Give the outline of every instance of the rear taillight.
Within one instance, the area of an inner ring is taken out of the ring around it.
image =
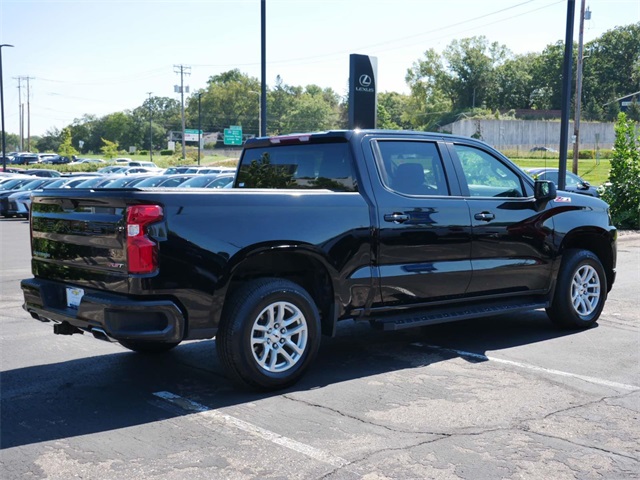
[[[158,267],[158,244],[151,238],[147,234],[147,226],[163,219],[163,211],[161,206],[157,205],[134,205],[127,208],[127,247],[128,273],[141,274],[154,272]]]

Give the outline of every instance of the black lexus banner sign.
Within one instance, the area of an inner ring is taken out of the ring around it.
[[[365,55],[351,54],[350,59],[349,94],[349,129],[367,129],[376,128],[377,118],[377,92],[376,87],[377,65],[377,58]]]

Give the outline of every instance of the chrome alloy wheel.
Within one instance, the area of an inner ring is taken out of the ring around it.
[[[577,314],[583,316],[587,316],[594,312],[598,306],[601,290],[601,284],[599,276],[596,270],[590,265],[582,265],[576,272],[572,280],[571,291],[571,299],[573,307]]]
[[[263,309],[254,322],[251,332],[251,344],[253,356],[260,367],[266,371],[273,373],[285,372],[293,367],[302,357],[307,346],[308,338],[308,330],[307,321],[301,310],[293,304],[288,302],[274,302]]]

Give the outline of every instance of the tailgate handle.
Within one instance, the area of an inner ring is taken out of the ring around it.
[[[477,220],[483,221],[487,221],[487,222],[495,219],[495,215],[493,213],[489,212],[484,212],[480,213],[476,213],[473,217]]]
[[[388,222],[399,223],[403,223],[409,220],[409,215],[395,212],[396,213],[389,214],[385,214],[384,216],[384,220]]]

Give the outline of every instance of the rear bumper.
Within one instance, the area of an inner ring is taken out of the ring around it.
[[[186,322],[181,310],[173,301],[165,299],[139,299],[103,291],[84,289],[84,294],[77,308],[67,306],[66,288],[72,286],[63,283],[33,278],[20,281],[25,301],[23,308],[35,318],[42,321],[65,322],[81,330],[96,334],[104,333],[113,340],[139,340],[159,342],[180,342],[184,336]]]

